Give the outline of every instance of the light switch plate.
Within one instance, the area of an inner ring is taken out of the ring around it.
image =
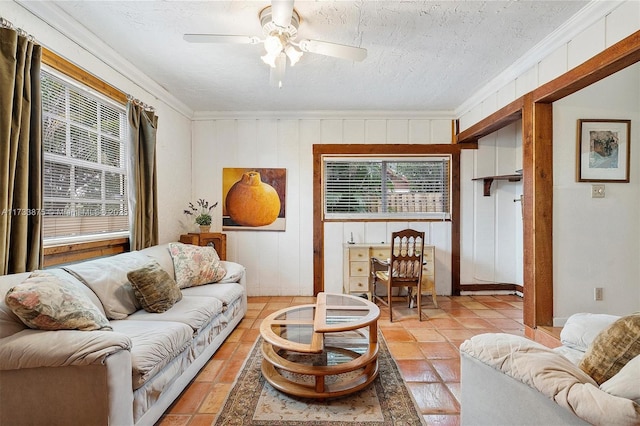
[[[591,198],[605,198],[605,185],[603,184],[592,184],[591,187]]]

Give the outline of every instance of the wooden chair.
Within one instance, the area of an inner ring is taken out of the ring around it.
[[[394,288],[407,288],[408,296],[408,306],[411,308],[413,288],[415,287],[416,304],[418,308],[419,320],[422,321],[421,297],[421,289],[423,262],[424,232],[406,229],[401,231],[392,233],[391,242],[391,256],[388,261],[375,258],[371,258],[372,284],[372,298],[389,307],[389,318],[393,323],[393,298],[392,293]],[[387,297],[376,295],[376,286],[378,282],[385,285],[387,290]]]

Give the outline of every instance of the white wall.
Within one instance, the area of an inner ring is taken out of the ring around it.
[[[158,116],[157,151],[159,239],[161,243],[176,240],[180,233],[184,231],[180,225],[182,218],[182,211],[191,198],[191,121],[188,114],[178,112],[181,108],[177,107],[178,101],[173,102],[170,95],[163,101],[142,88],[140,82],[135,82],[109,66],[102,56],[98,57],[46,23],[17,3],[2,1],[1,13],[3,17],[35,37],[37,41],[47,48],[94,75],[125,93],[130,94],[155,108]],[[105,54],[109,50],[104,46],[99,46],[99,50]],[[135,75],[142,75],[138,70]]]
[[[640,189],[640,151],[636,142],[640,140],[640,64],[636,64],[553,104],[553,134],[554,214],[553,218],[554,304],[554,324],[563,325],[568,316],[576,312],[592,312],[616,314],[628,314],[640,309]],[[605,183],[605,199],[591,199],[591,183],[576,181],[576,147],[577,119],[631,119],[631,162],[629,183]],[[604,287],[604,301],[594,301],[594,287]]]
[[[227,257],[246,266],[248,295],[313,295],[313,166],[312,145],[326,143],[451,143],[451,117],[423,118],[403,117],[395,115],[377,116],[371,113],[349,113],[349,117],[342,117],[338,114],[312,113],[296,117],[283,113],[256,114],[247,118],[229,118],[209,117],[204,113],[199,115],[193,123],[193,179],[195,197],[218,201],[222,199],[222,169],[226,167],[275,167],[287,169],[286,230],[282,232],[260,231],[227,231]],[[363,242],[379,242],[385,240],[393,229],[407,224],[399,223],[360,223],[356,224],[330,223],[325,226],[325,287],[327,291],[342,291],[342,245],[353,230],[354,237]],[[450,294],[450,262],[451,250],[450,223],[420,224],[428,233],[427,243],[437,244],[437,284],[439,293]],[[213,230],[221,230],[221,208],[214,210]]]
[[[478,177],[513,174],[522,167],[522,151],[521,122],[516,122],[480,140],[477,150],[463,150],[461,160],[461,243],[460,276],[461,284],[523,284],[523,246],[522,210],[520,201],[514,202],[522,193],[522,182],[511,182],[503,180],[494,180],[491,186],[490,196],[484,196],[484,185],[482,180],[471,180]]]

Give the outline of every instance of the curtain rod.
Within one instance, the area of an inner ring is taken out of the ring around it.
[[[0,17],[0,28],[4,28],[11,29],[17,32],[19,36],[21,36],[27,38],[29,42],[36,43],[37,43],[35,37],[28,33],[24,30],[20,28],[15,27],[11,22],[6,19],[2,17]]]
[[[35,38],[24,30],[20,28],[16,28],[12,23],[3,17],[0,17],[0,28],[4,28],[11,29],[17,32],[19,36],[25,37],[31,42],[36,42]],[[148,111],[155,112],[155,108],[128,94],[126,94],[126,99],[134,104],[139,106]]]
[[[155,112],[155,108],[154,107],[147,104],[136,98],[135,98],[131,95],[127,94],[126,96],[128,101],[129,101],[135,105],[137,105],[148,111]]]

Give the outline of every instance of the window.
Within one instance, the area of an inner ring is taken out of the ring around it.
[[[125,107],[51,70],[42,70],[41,76],[43,119],[44,180],[43,197],[44,218],[43,225],[45,242],[62,238],[75,240],[94,239],[96,235],[109,236],[121,235],[128,232],[127,201],[126,145],[127,123]]]
[[[386,158],[358,157],[341,157],[323,157],[324,168],[324,219],[441,219],[450,218],[450,156],[390,157]]]

